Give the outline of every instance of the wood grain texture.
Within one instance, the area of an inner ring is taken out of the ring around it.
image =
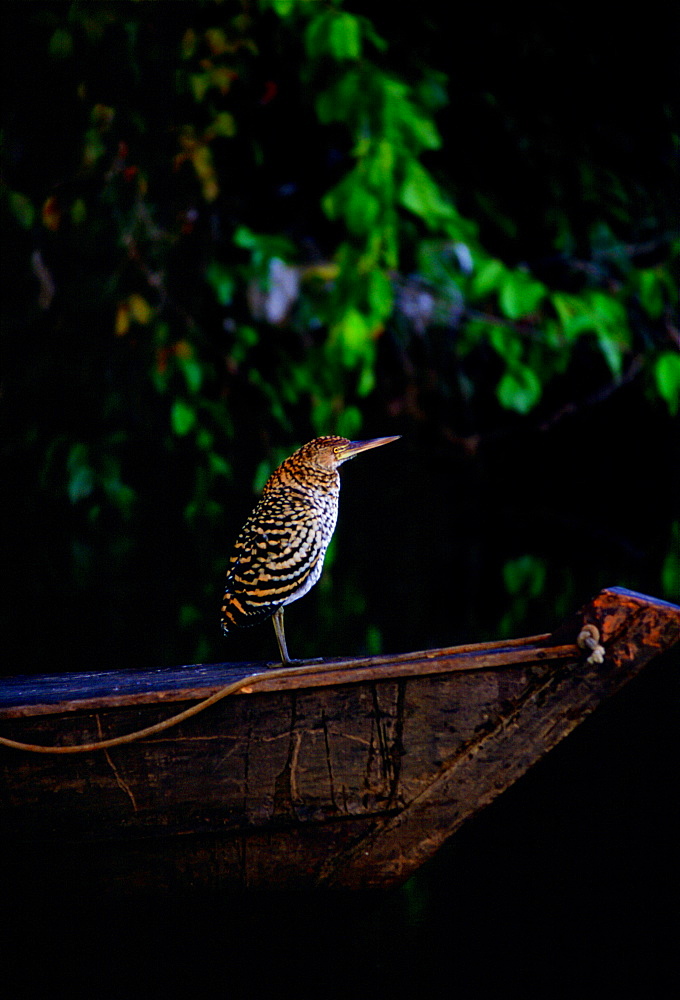
[[[35,854],[125,894],[141,886],[203,886],[381,888],[399,883],[427,859],[469,817],[490,802],[571,731],[592,710],[680,637],[680,608],[620,589],[606,590],[551,636],[384,658],[311,664],[301,669],[299,679],[263,680],[164,734],[110,750],[68,757],[36,756],[0,747],[0,840],[4,856]],[[187,668],[174,673],[170,687],[158,687],[158,671],[145,686],[139,674],[128,681],[128,690],[92,689],[83,677],[53,681],[51,695],[28,679],[5,685],[1,735],[31,743],[88,742],[153,724],[171,711],[165,700],[202,697],[244,667],[202,668],[199,686],[184,687]],[[604,664],[589,664],[574,642],[584,622],[598,626],[607,653]]]

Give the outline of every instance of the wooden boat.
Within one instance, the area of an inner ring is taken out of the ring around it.
[[[606,589],[553,633],[516,640],[361,659],[309,662],[284,671],[251,664],[198,665],[144,672],[54,675],[8,679],[0,683],[0,737],[16,743],[70,747],[139,732],[207,697],[216,699],[208,708],[163,731],[139,736],[131,742],[78,753],[37,753],[0,745],[0,847],[5,863],[34,864],[124,894],[150,888],[216,887],[277,888],[387,888],[403,881],[470,817],[504,791],[598,706],[680,638],[680,607],[619,588]]]

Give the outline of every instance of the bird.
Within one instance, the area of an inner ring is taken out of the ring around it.
[[[237,537],[229,562],[221,612],[221,628],[225,635],[243,627],[257,624],[272,617],[282,664],[291,663],[284,632],[284,607],[305,595],[320,579],[325,555],[337,522],[340,485],[339,466],[363,452],[398,440],[400,436],[385,437],[356,441],[333,435],[316,438],[301,447],[278,467],[267,480],[260,499]]]

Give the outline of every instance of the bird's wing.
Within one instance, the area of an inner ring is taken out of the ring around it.
[[[313,520],[303,506],[278,505],[269,498],[267,503],[261,502],[255,509],[237,538],[228,568],[225,593],[225,604],[237,612],[237,616],[250,618],[249,624],[266,617],[301,590],[314,572],[324,552],[322,542]]]

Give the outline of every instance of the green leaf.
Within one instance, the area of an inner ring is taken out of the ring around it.
[[[640,270],[638,275],[640,303],[650,317],[655,319],[660,317],[663,311],[665,302],[664,291],[664,281],[658,272],[654,269]]]
[[[329,572],[335,564],[337,556],[337,535],[334,535],[329,542],[324,561],[324,581],[328,582],[331,578],[331,573]],[[324,433],[328,433],[328,424],[322,425],[324,429]]]
[[[256,345],[259,341],[259,335],[257,330],[253,327],[241,323],[235,330],[238,343],[242,345],[244,349],[248,349]]]
[[[189,80],[193,96],[197,103],[201,103],[205,96],[210,86],[211,81],[209,73],[202,73],[198,74],[191,74]]]
[[[359,19],[348,12],[342,12],[333,17],[328,38],[330,52],[338,61],[345,60],[357,60],[361,54],[361,33]]]
[[[618,379],[622,373],[623,365],[623,351],[621,343],[616,336],[611,336],[606,330],[598,331],[597,338],[600,349],[613,375]]]
[[[196,423],[197,417],[195,410],[182,400],[176,400],[171,409],[171,425],[175,434],[181,437],[187,435],[194,427]]]
[[[278,16],[284,19],[289,17],[294,11],[299,0],[268,0],[268,4]]]
[[[594,321],[593,325],[597,336],[599,346],[612,373],[616,378],[620,377],[623,367],[623,359],[630,340],[626,310],[622,302],[614,296],[597,291],[592,291],[589,296],[589,303],[594,315]]]
[[[67,462],[68,474],[67,491],[70,502],[74,504],[90,496],[95,488],[95,474],[89,463],[87,446],[79,442],[71,447]]]
[[[489,335],[490,342],[499,355],[510,365],[520,362],[523,349],[523,342],[520,336],[513,330],[506,326],[496,325],[491,328]]]
[[[430,225],[435,225],[442,219],[454,217],[455,213],[450,203],[446,201],[438,186],[428,171],[415,160],[408,162],[400,194],[401,204],[410,211],[421,218]]]
[[[680,354],[675,352],[664,352],[657,357],[654,368],[654,374],[658,392],[668,405],[669,411],[672,416],[677,415],[680,405]]]
[[[236,133],[236,123],[232,113],[225,111],[221,111],[216,116],[210,129],[214,135],[222,137],[233,137]]]
[[[312,397],[311,421],[315,431],[318,435],[323,435],[328,434],[332,422],[333,404],[331,400],[325,396]]]
[[[268,275],[270,259],[274,257],[278,257],[285,262],[295,255],[295,247],[291,240],[285,236],[277,234],[257,233],[245,226],[239,226],[235,231],[232,238],[235,245],[251,252],[251,260],[254,268],[260,272],[263,278]]]
[[[418,115],[414,115],[408,122],[408,126],[419,146],[424,149],[433,150],[439,149],[442,144],[441,137],[436,126],[432,120],[426,117]]]
[[[29,198],[19,192],[11,191],[8,196],[9,205],[12,213],[23,228],[30,229],[33,224],[35,217],[35,210],[33,205]]]
[[[365,17],[360,17],[363,37],[373,45],[380,52],[386,51],[389,47],[389,43],[384,38],[378,34],[370,20]]]
[[[197,500],[191,501],[184,507],[184,515],[188,523],[194,523],[199,516],[216,520],[223,515],[224,511],[223,506],[217,501],[201,497]]]
[[[253,250],[258,244],[258,236],[246,226],[239,226],[234,233],[233,237],[233,241],[236,246],[246,249]]]
[[[324,54],[328,44],[328,36],[330,28],[330,19],[331,15],[326,10],[318,16],[311,19],[305,32],[305,46],[307,54],[310,58],[317,58]]]
[[[386,132],[400,135],[401,144],[410,147],[416,154],[425,149],[431,150],[440,149],[442,142],[440,135],[431,115],[412,100],[410,88],[402,82],[385,75],[380,78],[385,99],[384,117]]]
[[[505,271],[499,294],[499,303],[504,315],[513,320],[517,320],[535,311],[539,303],[546,293],[546,287],[526,273],[521,271]]]
[[[64,28],[57,28],[52,35],[49,44],[49,55],[55,58],[66,58],[72,55],[73,51],[73,38],[70,32]]]
[[[342,318],[335,328],[339,336],[343,342],[353,349],[362,347],[368,335],[368,326],[365,318],[357,309],[349,309]]]
[[[680,522],[674,522],[672,526],[670,545],[662,567],[662,592],[671,600],[677,602],[680,592]]]
[[[258,465],[256,469],[253,481],[253,491],[259,494],[272,473],[275,466],[268,459],[263,459]]]
[[[506,268],[501,261],[493,258],[479,261],[473,276],[471,287],[471,294],[474,299],[483,298],[502,287],[507,272]]]
[[[569,340],[573,340],[585,331],[593,331],[593,319],[585,303],[577,296],[565,293],[557,292],[552,295],[551,300],[561,324],[565,337]]]
[[[176,359],[177,366],[182,371],[188,388],[191,393],[196,393],[200,390],[203,380],[203,371],[202,366],[198,360],[194,357],[186,357],[178,356]]]
[[[391,282],[384,271],[376,268],[369,273],[367,296],[370,309],[377,319],[384,320],[388,318],[392,311],[394,299]]]
[[[103,487],[107,496],[115,505],[124,517],[129,517],[137,498],[135,490],[120,480],[119,470],[114,474],[103,477],[102,482]]]
[[[370,346],[370,329],[366,317],[356,309],[350,307],[332,328],[331,343],[339,346],[343,365],[348,368],[352,368],[365,357]]]
[[[362,417],[358,408],[353,406],[347,406],[338,416],[336,428],[339,435],[350,439],[353,439],[359,431],[362,424]]]
[[[72,222],[76,225],[82,224],[87,219],[87,208],[85,203],[82,198],[78,198],[72,204],[70,213]]]
[[[538,402],[541,396],[542,390],[541,382],[535,372],[526,365],[515,363],[503,376],[499,382],[496,391],[497,397],[503,407],[524,414],[528,413]]]
[[[179,614],[179,623],[182,628],[186,628],[191,626],[202,620],[202,614],[196,606],[187,604],[181,606]]]
[[[366,178],[369,185],[377,191],[384,191],[386,186],[392,184],[396,157],[395,147],[392,142],[387,139],[382,139],[371,144],[371,153],[365,159]]]
[[[383,644],[382,635],[379,628],[373,624],[366,627],[365,645],[368,655],[379,655],[383,649]]]
[[[343,11],[327,10],[310,21],[305,34],[305,43],[308,55],[312,58],[330,56],[337,61],[358,60],[361,54],[361,28],[359,19],[350,13]]]
[[[562,293],[554,293],[550,298],[561,323],[564,336],[572,341],[586,333],[593,333],[597,337],[598,345],[615,377],[619,377],[622,370],[624,353],[629,344],[630,336],[626,311],[622,302],[612,295],[599,291],[591,291],[579,296]]]
[[[515,596],[520,594],[532,598],[540,596],[543,590],[546,574],[546,565],[544,560],[530,554],[525,554],[515,559],[507,561],[503,568],[503,575],[505,586],[509,594]]]
[[[363,185],[359,171],[355,169],[349,174],[334,188],[326,194],[322,200],[322,208],[329,218],[334,220],[344,217],[347,226],[352,233],[363,234],[371,230],[375,224],[382,207],[380,199]]]
[[[430,68],[424,67],[425,78],[417,85],[417,91],[419,99],[423,105],[435,111],[447,105],[449,100],[447,89],[448,85],[448,79],[447,74]]]
[[[213,260],[208,266],[206,270],[206,279],[213,289],[215,293],[218,303],[223,306],[227,306],[231,303],[235,289],[235,279],[230,271],[217,261]]]
[[[356,388],[357,394],[361,398],[368,396],[374,389],[376,382],[376,377],[373,367],[368,365],[364,365],[361,370]]]
[[[91,494],[94,489],[94,474],[92,469],[88,469],[86,465],[82,465],[72,471],[68,481],[68,497],[71,503],[78,503],[79,500],[83,500]]]
[[[357,106],[365,104],[365,91],[361,74],[355,67],[346,71],[337,83],[321,93],[316,100],[316,111],[321,123],[326,124],[335,121],[347,122],[353,118],[356,111]]]
[[[381,200],[365,188],[354,184],[350,189],[343,209],[346,223],[351,232],[362,234],[372,229],[378,219],[381,209]]]
[[[230,463],[221,455],[216,452],[210,452],[208,458],[210,470],[213,474],[223,476],[226,478],[230,478],[232,474],[232,469]]]
[[[214,435],[204,427],[198,429],[196,436],[196,445],[200,450],[210,452],[214,442]]]
[[[596,322],[613,330],[624,327],[627,321],[625,308],[620,299],[614,295],[599,291],[590,291],[585,299],[586,307],[590,309],[596,318]]]

